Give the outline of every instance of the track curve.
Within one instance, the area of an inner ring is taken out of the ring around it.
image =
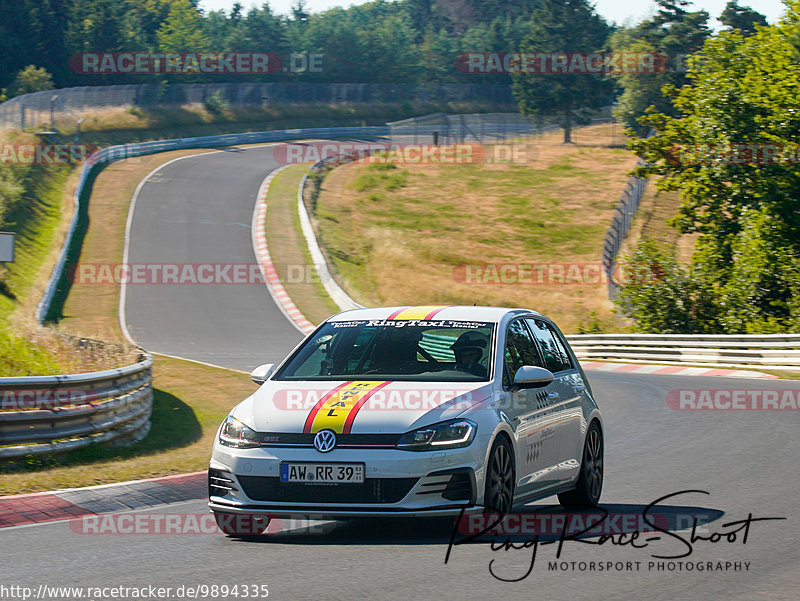
[[[265,286],[254,278],[256,261],[251,240],[251,220],[259,186],[266,175],[281,166],[273,157],[273,145],[190,156],[166,163],[149,175],[139,187],[130,223],[128,261],[130,265],[157,265],[182,270],[184,265],[209,264],[220,269],[214,276],[216,284],[131,284],[126,287],[124,306],[125,324],[134,341],[149,350],[242,370],[250,370],[259,364],[280,361],[302,336],[277,307]],[[235,280],[236,269],[245,270],[245,279]],[[249,283],[227,283],[227,279]]]

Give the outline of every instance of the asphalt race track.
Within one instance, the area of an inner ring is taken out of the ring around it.
[[[158,264],[165,265],[208,264],[232,267],[218,278],[219,284],[135,284],[126,286],[126,320],[129,332],[138,343],[149,350],[248,371],[260,364],[280,361],[301,339],[301,333],[283,316],[264,285],[247,276],[242,284],[225,283],[226,276],[233,279],[236,266],[246,266],[248,275],[256,264],[251,238],[251,221],[259,185],[269,173],[280,166],[273,158],[273,146],[229,150],[185,158],[166,164],[150,176],[141,188],[136,201],[130,235],[129,264]]]
[[[672,388],[797,389],[793,382],[768,383],[718,378],[684,378],[672,376],[624,376],[594,372],[589,376],[603,408],[607,432],[605,485],[602,500],[609,512],[640,515],[644,507],[661,496],[687,489],[704,489],[711,494],[686,494],[664,502],[651,515],[667,515],[667,509],[695,518],[708,529],[704,535],[732,530],[723,523],[754,517],[788,517],[786,521],[752,523],[747,542],[696,542],[693,554],[681,561],[705,562],[750,562],[747,572],[647,571],[652,554],[671,555],[685,553],[686,545],[667,536],[643,549],[612,545],[592,546],[573,541],[565,541],[561,561],[641,562],[639,572],[548,571],[548,563],[555,558],[556,545],[540,546],[534,571],[523,581],[512,583],[498,581],[488,572],[491,560],[496,574],[507,579],[522,577],[530,566],[531,549],[492,551],[487,541],[455,546],[448,564],[444,563],[452,526],[446,521],[327,523],[307,532],[305,522],[285,523],[281,532],[243,541],[213,534],[125,535],[75,533],[67,521],[0,529],[0,544],[6,555],[0,567],[0,582],[26,586],[153,586],[267,584],[271,599],[651,599],[753,600],[794,598],[798,585],[797,470],[798,444],[794,417],[777,412],[680,412],[667,408],[664,395]],[[206,513],[205,503],[198,501],[162,507],[156,513]],[[542,501],[527,510],[544,508]]]
[[[0,529],[4,560],[0,566],[0,583],[32,587],[35,593],[39,585],[97,587],[174,587],[204,585],[267,585],[270,599],[385,599],[389,600],[500,599],[686,599],[719,600],[792,599],[800,587],[800,532],[797,522],[799,436],[796,411],[679,411],[667,407],[666,394],[676,389],[797,390],[797,382],[695,377],[630,375],[590,372],[590,380],[604,414],[606,439],[603,505],[612,515],[628,515],[615,522],[616,536],[601,546],[566,540],[554,571],[557,544],[540,545],[531,574],[516,582],[503,582],[526,576],[534,548],[492,548],[486,538],[453,547],[448,564],[444,564],[453,524],[444,520],[327,522],[283,521],[280,532],[244,540],[209,534],[82,534],[75,523],[59,522]],[[269,148],[211,154],[177,161],[159,170],[141,190],[133,221],[130,262],[254,262],[249,227],[256,192],[263,177],[275,166]],[[152,286],[129,286],[126,322],[137,341],[152,350],[242,369],[279,358],[301,338],[261,286]],[[675,536],[689,539],[692,520],[697,519],[700,536],[732,532],[747,515],[788,519],[751,523],[745,544],[742,528],[733,541],[694,541],[691,556],[670,560],[652,557],[684,555],[691,547]],[[681,494],[656,505],[649,515],[672,534],[633,536],[645,507],[658,498],[690,489],[706,491]],[[205,503],[195,500],[148,511],[161,514],[207,514]],[[547,513],[545,501],[522,509]],[[519,547],[533,535],[512,538]]]

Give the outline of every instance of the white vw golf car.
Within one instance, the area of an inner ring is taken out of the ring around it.
[[[588,381],[565,338],[551,320],[531,310],[464,306],[356,309],[333,316],[311,333],[279,366],[263,365],[250,374],[260,389],[233,409],[218,431],[209,468],[209,505],[221,524],[236,514],[260,516],[334,518],[456,515],[464,508],[509,511],[513,505],[556,494],[564,506],[594,505],[599,501],[603,479],[603,423]]]

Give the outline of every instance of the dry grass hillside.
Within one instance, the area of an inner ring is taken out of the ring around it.
[[[636,160],[632,153],[622,148],[618,127],[606,123],[579,131],[576,144],[564,145],[558,132],[526,140],[525,162],[483,162],[475,164],[425,164],[369,160],[336,167],[324,180],[314,215],[321,240],[347,291],[365,305],[424,304],[479,304],[530,307],[552,316],[568,332],[601,328],[612,332],[625,325],[615,312],[599,269],[603,238],[626,179]]]

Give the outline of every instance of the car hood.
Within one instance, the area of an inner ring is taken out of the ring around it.
[[[258,432],[313,432],[329,428],[338,433],[403,433],[415,428],[456,417],[489,397],[491,390],[491,383],[448,382],[360,381],[299,382],[267,381],[252,395],[234,409],[233,416]]]

